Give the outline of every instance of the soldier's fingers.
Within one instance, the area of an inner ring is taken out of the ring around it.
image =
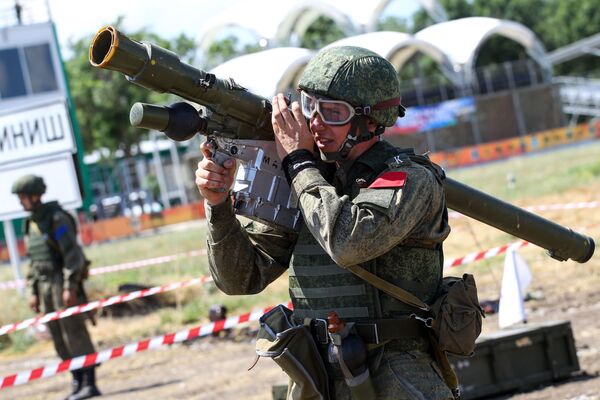
[[[213,146],[210,142],[205,142],[207,141],[200,143],[200,150],[204,157],[206,158],[210,158],[212,154]]]
[[[227,186],[226,180],[221,176],[215,175],[211,175],[199,174],[197,170],[195,182],[198,187],[207,189],[222,188]]]
[[[306,126],[306,119],[303,114],[301,108],[300,104],[297,102],[293,102],[291,106],[292,111],[294,118],[300,127],[301,126]]]
[[[279,126],[285,129],[290,126],[292,119],[288,109],[287,108],[287,103],[283,94],[280,93],[273,97],[272,102],[273,107],[272,120],[275,123]]]
[[[228,179],[231,175],[231,171],[223,168],[219,166],[221,170],[216,171],[204,168],[198,168],[195,173],[196,175],[208,180],[220,181],[224,181]]]
[[[200,169],[209,171],[222,174],[227,172],[231,167],[227,168],[208,158],[203,158],[197,165],[197,169]]]

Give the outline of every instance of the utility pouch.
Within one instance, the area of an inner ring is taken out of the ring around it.
[[[256,342],[256,352],[258,356],[272,358],[290,378],[294,383],[288,392],[287,399],[310,400],[329,400],[328,378],[324,363],[314,340],[308,327],[304,325],[297,325],[292,318],[292,311],[281,304],[265,314],[259,319],[260,325]]]
[[[465,274],[461,277],[447,277],[442,280],[442,293],[430,307],[433,318],[432,328],[438,343],[439,350],[461,356],[469,356],[473,354],[475,347],[475,342],[481,332],[484,313],[479,304],[476,284],[472,274]]]

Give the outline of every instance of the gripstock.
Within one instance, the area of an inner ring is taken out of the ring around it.
[[[172,93],[184,99],[202,106],[198,109],[186,102],[165,106],[137,103],[131,108],[130,117],[132,125],[165,132],[171,139],[180,141],[189,139],[199,132],[213,142],[215,149],[214,157],[220,161],[233,156],[240,164],[233,189],[235,213],[293,230],[298,229],[301,218],[300,212],[292,206],[290,189],[284,177],[276,151],[271,123],[271,105],[269,100],[250,92],[230,79],[219,79],[214,75],[181,62],[177,54],[150,43],[131,40],[110,25],[99,30],[90,44],[89,57],[92,66],[122,72],[129,81],[154,91]],[[593,239],[463,184],[446,176],[444,185],[448,207],[487,224],[546,249],[551,257],[561,261],[571,259],[583,264],[592,257],[595,247]]]

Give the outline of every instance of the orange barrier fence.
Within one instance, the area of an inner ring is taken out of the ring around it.
[[[161,213],[148,214],[144,214],[136,218],[125,217],[123,216],[112,218],[99,220],[94,222],[80,222],[80,233],[83,244],[87,246],[93,243],[100,243],[105,241],[133,236],[141,231],[149,229],[155,229],[162,226],[174,224],[182,222],[205,218],[204,202],[199,202],[190,204],[178,206],[163,210]],[[8,249],[0,241],[0,261],[9,261]],[[23,240],[18,240],[18,248],[22,258],[25,254],[25,250]]]
[[[0,241],[0,261],[9,261],[10,259],[8,251],[6,244]],[[24,243],[22,240],[18,240],[17,245],[19,253],[22,257],[25,253],[25,248]]]
[[[600,121],[590,125],[586,124],[582,124],[571,127],[566,127],[540,132],[525,136],[512,138],[500,141],[490,142],[479,145],[465,147],[452,151],[431,153],[430,157],[432,161],[446,168],[457,167],[471,165],[483,162],[497,160],[517,155],[536,151],[560,145],[596,138],[600,138]]]
[[[92,223],[80,223],[82,241],[85,245],[101,242],[112,239],[127,237],[148,229],[154,229],[164,226],[192,220],[205,218],[204,206],[203,202],[198,202],[165,209],[161,213],[143,214],[138,217],[119,217],[97,221]]]

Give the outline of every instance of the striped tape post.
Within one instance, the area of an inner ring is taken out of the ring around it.
[[[24,329],[30,326],[64,318],[74,315],[84,313],[92,310],[149,296],[198,284],[203,284],[212,281],[212,277],[203,276],[186,281],[183,281],[136,291],[121,295],[113,296],[106,299],[94,301],[84,304],[75,306],[62,310],[52,312],[16,323],[6,324],[0,328],[0,335],[8,334],[15,331]]]
[[[274,307],[269,307],[237,316],[195,327],[185,330],[156,337],[98,352],[73,358],[31,370],[25,371],[0,378],[0,389],[20,385],[42,378],[50,377],[62,372],[69,371],[102,363],[112,359],[127,356],[150,349],[155,349],[165,345],[169,345],[213,334],[223,330],[232,328],[245,322],[256,321],[265,313]],[[286,305],[292,309],[291,301]]]
[[[465,265],[477,261],[490,258],[506,252],[510,248],[515,249],[515,250],[523,247],[529,244],[529,242],[523,240],[509,244],[508,244],[490,249],[485,251],[471,253],[465,256],[453,259],[445,260],[444,265],[444,269],[455,267],[461,265]]]

